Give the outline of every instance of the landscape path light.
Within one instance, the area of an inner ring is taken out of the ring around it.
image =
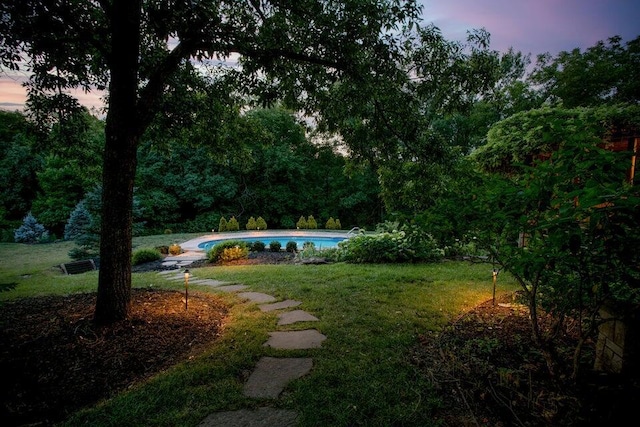
[[[184,273],[185,287],[185,311],[188,310],[188,283],[190,275],[190,273],[188,269],[185,269]]]

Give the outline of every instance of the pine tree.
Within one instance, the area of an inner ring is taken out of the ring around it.
[[[34,217],[30,211],[23,220],[23,224],[14,232],[14,239],[16,243],[37,243],[44,240],[47,240],[49,235],[48,232],[42,224],[38,223],[35,217]]]
[[[330,217],[327,221],[325,227],[326,229],[330,229],[331,230],[336,229],[336,225],[335,221],[333,217]]]
[[[256,230],[257,228],[257,226],[255,218],[252,216],[251,216],[248,221],[246,225],[246,230]]]
[[[239,229],[239,224],[235,217],[232,216],[230,220],[228,221],[226,229],[228,231],[238,231]]]
[[[267,225],[266,221],[260,216],[256,221],[256,225],[258,230],[265,230],[268,228]]]
[[[80,201],[72,212],[65,226],[64,233],[64,240],[75,240],[89,231],[92,223],[92,217],[83,201]]]

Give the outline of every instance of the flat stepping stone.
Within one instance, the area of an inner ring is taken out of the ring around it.
[[[292,410],[264,407],[253,410],[245,409],[234,411],[219,412],[211,414],[200,423],[197,427],[296,427],[298,414]]]
[[[269,302],[276,301],[276,298],[270,295],[262,293],[256,292],[245,292],[238,294],[239,297],[244,298],[256,303],[265,303]]]
[[[314,329],[309,330],[295,331],[273,332],[269,333],[270,337],[264,345],[277,349],[302,349],[319,348],[324,340],[326,340],[326,336]]]
[[[214,287],[221,286],[226,284],[229,282],[225,282],[211,279],[199,279],[195,280],[190,280],[190,284],[192,283]]]
[[[248,286],[244,285],[228,285],[224,286],[219,286],[214,289],[225,292],[237,292],[248,288]]]
[[[177,261],[166,261],[161,264],[163,266],[173,266],[177,264]]]
[[[283,309],[293,307],[295,307],[303,303],[301,301],[289,300],[284,300],[286,301],[276,302],[278,303],[260,305],[260,309],[265,312],[266,312]]]
[[[278,325],[285,325],[292,324],[298,322],[315,321],[319,321],[319,319],[307,312],[303,310],[296,310],[292,311],[279,314],[278,317],[279,318]]]
[[[263,357],[258,362],[253,372],[245,383],[243,392],[245,396],[252,398],[267,398],[274,399],[278,397],[288,383],[305,375],[311,370],[313,364],[311,358],[283,358]]]
[[[172,270],[163,270],[158,272],[159,275],[165,275],[176,274],[176,270],[174,269]],[[164,262],[163,265],[165,265]]]

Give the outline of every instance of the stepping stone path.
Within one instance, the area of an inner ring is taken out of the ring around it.
[[[310,372],[313,366],[312,358],[262,357],[244,384],[243,393],[246,397],[260,400],[277,399],[289,382],[302,377]],[[265,407],[255,409],[244,409],[210,414],[200,423],[198,427],[292,427],[296,425],[298,415],[295,411]],[[303,302],[292,300],[277,301],[275,297],[264,293],[248,291],[246,285],[234,284],[208,279],[197,279],[192,276],[189,283],[209,286],[220,292],[236,292],[239,298],[257,304],[262,312],[282,310],[299,306]],[[275,331],[269,333],[270,337],[263,346],[283,350],[299,350],[320,348],[327,337],[314,329],[293,331]],[[278,314],[278,326],[290,325],[299,322],[312,322],[320,320],[305,310],[284,311]],[[168,280],[184,281],[184,271],[177,269],[159,272]],[[180,260],[170,259],[165,262],[175,262],[176,267],[187,267],[194,259],[202,259],[184,255]]]

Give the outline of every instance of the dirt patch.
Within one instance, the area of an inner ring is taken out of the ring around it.
[[[182,292],[133,289],[132,294],[132,311],[130,319],[108,328],[98,329],[92,323],[95,294],[79,294],[68,296],[50,296],[3,303],[0,315],[0,368],[3,373],[2,402],[0,417],[5,425],[50,425],[63,419],[75,411],[113,395],[197,353],[217,339],[223,326],[227,308],[215,295],[193,293],[189,295],[188,311],[185,310]]]

